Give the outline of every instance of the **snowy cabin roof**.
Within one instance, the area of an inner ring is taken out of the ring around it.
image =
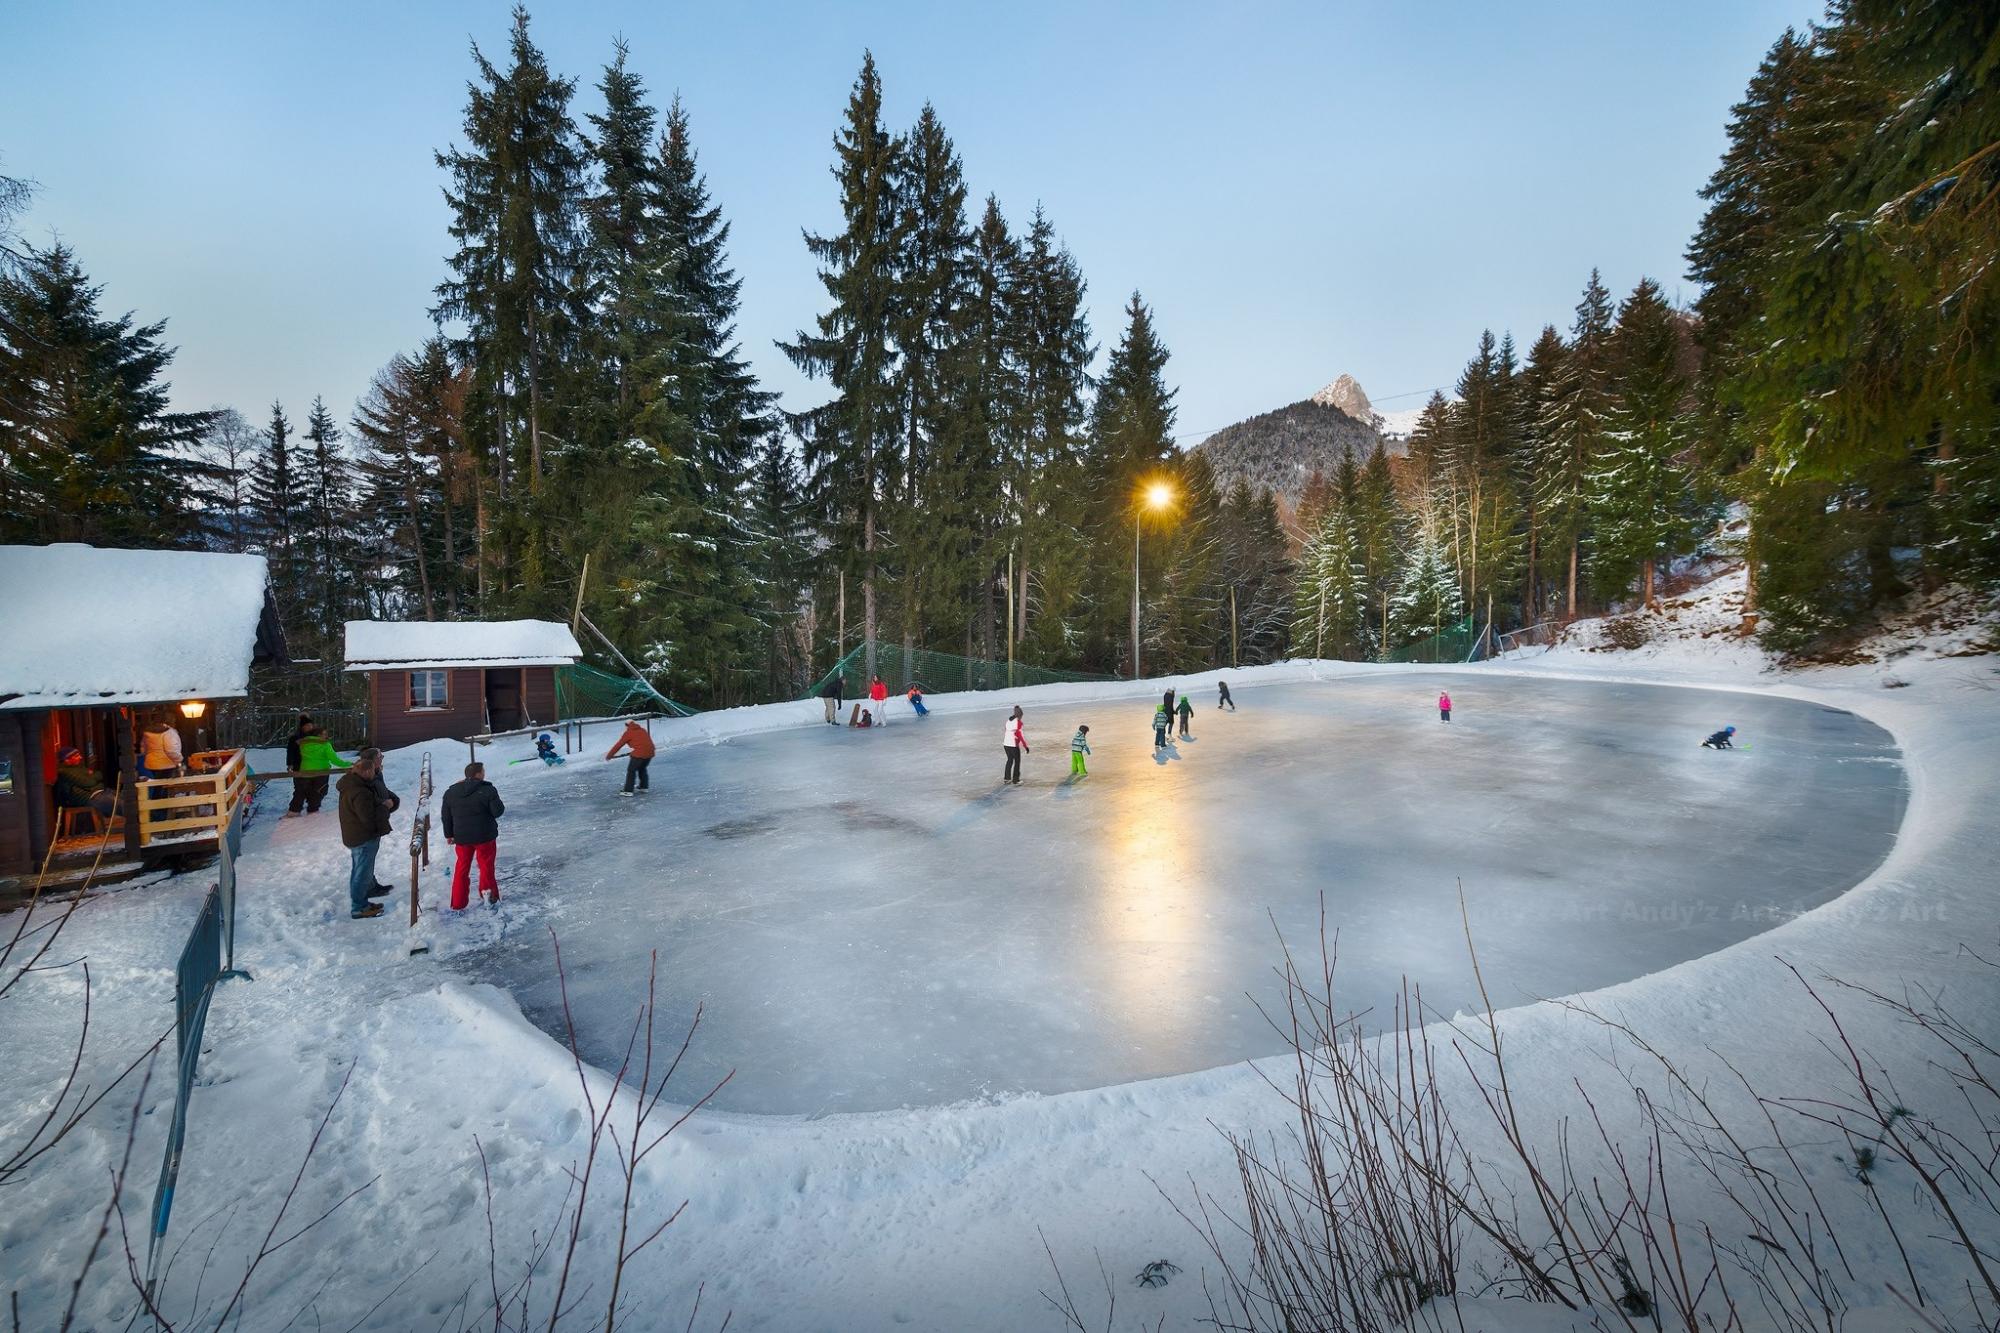
[[[187,551],[100,549],[78,543],[41,546],[0,545],[0,710],[22,710],[240,697],[246,694],[252,660],[261,655],[282,657],[283,639],[268,603],[266,559],[257,555]]]
[[[569,665],[580,659],[581,650],[567,625],[538,619],[489,622],[351,621],[346,623],[345,670],[361,671],[473,667],[492,668]]]

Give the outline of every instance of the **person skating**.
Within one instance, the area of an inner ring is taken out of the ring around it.
[[[886,685],[878,675],[871,679],[869,694],[878,725],[886,724],[886,704],[888,693]]]
[[[440,800],[443,837],[455,850],[450,902],[452,910],[464,910],[468,905],[469,872],[476,860],[479,873],[480,898],[496,906],[500,898],[495,869],[499,818],[504,814],[504,804],[495,786],[486,780],[484,766],[476,761],[465,765],[463,779],[447,789]]]
[[[536,737],[536,757],[540,758],[546,766],[559,766],[565,763],[565,758],[556,752],[552,735],[546,731]]]
[[[1020,785],[1021,758],[1030,751],[1025,737],[1023,709],[1017,705],[1012,708],[1003,732],[1003,747],[1006,758],[1003,770],[1003,784]]]
[[[1441,692],[1438,701],[1438,708],[1441,721],[1447,723],[1451,721],[1452,702],[1447,692]]]
[[[826,724],[838,726],[838,714],[844,703],[844,682],[842,673],[836,670],[819,692],[824,705]]]
[[[1218,711],[1227,706],[1229,711],[1237,711],[1226,681],[1218,680]]]
[[[381,752],[371,747],[363,750],[339,781],[337,801],[342,842],[350,851],[349,899],[351,919],[368,919],[383,916],[381,904],[370,901],[393,890],[374,881],[374,869],[382,838],[391,831],[390,817],[397,800],[380,781]]]
[[[923,692],[920,686],[913,684],[908,691],[906,696],[915,715],[920,719],[926,718],[929,711],[923,702]]]
[[[1720,749],[1733,749],[1733,735],[1736,729],[1733,725],[1729,725],[1711,735],[1701,743],[1704,748]]]
[[[1171,724],[1171,720],[1176,712],[1176,691],[1172,688],[1168,688],[1163,693],[1163,703]]]
[[[615,758],[622,751],[628,752],[628,760],[621,797],[632,797],[636,788],[640,791],[649,791],[648,767],[657,750],[652,737],[637,720],[627,722],[621,735],[604,757],[608,760]]]
[[[301,741],[314,727],[310,714],[301,712],[295,721],[295,730],[287,742],[285,768],[295,775],[292,779],[292,794],[288,809],[289,814],[298,814],[304,812],[314,780],[301,773]],[[324,798],[325,786],[320,784],[318,791],[320,798]]]
[[[327,792],[332,769],[346,769],[351,766],[341,759],[330,742],[316,725],[310,725],[297,742],[298,772],[307,775],[295,780],[295,800],[299,799],[299,788],[303,788],[304,813],[317,813]]]
[[[1190,739],[1190,726],[1194,708],[1190,696],[1181,696],[1178,707],[1179,727],[1179,738],[1184,739]]]
[[[1087,738],[1089,728],[1087,724],[1079,726],[1071,741],[1072,769],[1072,779],[1087,777],[1086,757],[1091,751]]]
[[[1168,745],[1168,732],[1171,725],[1171,716],[1166,705],[1163,701],[1156,708],[1153,720],[1154,748],[1156,752]]]

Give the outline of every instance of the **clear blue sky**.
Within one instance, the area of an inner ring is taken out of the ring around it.
[[[1085,270],[1098,343],[1117,338],[1120,305],[1136,287],[1157,310],[1188,435],[1300,398],[1345,371],[1379,400],[1451,381],[1483,327],[1511,328],[1524,347],[1545,321],[1563,325],[1593,263],[1618,295],[1647,273],[1688,299],[1681,258],[1732,102],[1778,33],[1819,16],[1816,0],[1673,0],[1501,4],[605,4],[540,4],[533,32],[557,70],[582,77],[580,113],[619,33],[659,104],[680,90],[745,283],[741,337],[760,374],[796,408],[823,396],[772,348],[823,306],[799,230],[836,226],[830,143],[864,47],[876,52],[892,123],[905,126],[930,99],[957,140],[975,201],[991,190],[1017,225],[1040,200]],[[474,39],[504,59],[508,3],[17,3],[0,5],[0,168],[42,185],[25,227],[33,242],[68,241],[115,309],[170,320],[177,405],[236,405],[255,421],[279,398],[297,418],[317,392],[344,418],[377,366],[423,339],[448,237],[433,151],[456,139]]]

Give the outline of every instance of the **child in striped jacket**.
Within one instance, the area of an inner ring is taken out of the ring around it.
[[[1087,740],[1088,725],[1080,725],[1072,739],[1071,745],[1072,763],[1072,779],[1087,776],[1085,756],[1092,752]]]

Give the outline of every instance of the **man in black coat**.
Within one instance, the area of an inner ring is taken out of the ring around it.
[[[442,829],[446,840],[456,848],[451,893],[452,910],[464,910],[468,905],[468,885],[471,865],[476,859],[480,878],[480,897],[496,906],[500,896],[495,871],[498,825],[505,808],[496,788],[485,780],[483,765],[475,761],[465,766],[463,779],[446,790],[441,801]]]
[[[842,672],[836,670],[818,693],[824,702],[825,720],[829,725],[838,725],[838,714],[844,701],[844,681]]]

